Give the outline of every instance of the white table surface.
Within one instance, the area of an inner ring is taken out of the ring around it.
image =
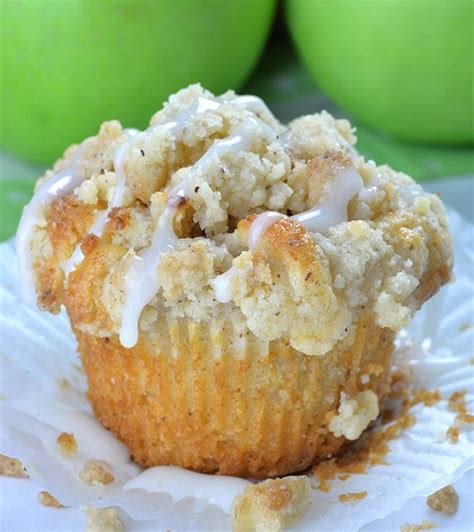
[[[78,508],[66,508],[56,509],[43,507],[37,500],[37,494],[42,489],[29,479],[17,479],[0,477],[0,530],[5,532],[50,531],[58,531],[67,532],[84,531],[85,521],[83,512]],[[386,532],[399,531],[401,525],[408,523],[419,524],[425,519],[435,522],[441,530],[474,532],[474,470],[470,470],[463,479],[454,484],[460,496],[460,505],[457,513],[449,517],[433,511],[426,506],[426,498],[419,498],[409,501],[399,510],[394,512],[384,519],[375,522],[361,529],[361,532]],[[432,192],[439,192],[446,204],[457,209],[465,218],[474,221],[474,176],[466,176],[423,185]],[[126,530],[160,531],[159,522],[136,523],[121,514]]]

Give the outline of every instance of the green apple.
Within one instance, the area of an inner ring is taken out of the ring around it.
[[[287,0],[286,11],[290,31],[304,61],[318,84],[339,105],[357,119],[402,139],[426,142],[467,143],[474,141],[473,120],[473,105],[472,0]]]
[[[218,93],[241,85],[254,66],[264,45],[274,13],[276,0],[0,0],[1,49],[0,63],[2,71],[1,94],[1,146],[7,150],[36,162],[49,163],[59,156],[67,145],[96,132],[101,121],[117,117],[126,126],[145,127],[151,114],[158,110],[169,94],[193,82],[201,82],[205,87]]]

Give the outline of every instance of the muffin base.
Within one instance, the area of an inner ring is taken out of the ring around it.
[[[100,421],[126,443],[134,460],[145,466],[172,464],[200,472],[259,478],[275,477],[303,470],[312,464],[337,452],[346,440],[342,437],[335,437],[328,429],[329,420],[337,413],[341,391],[351,396],[368,389],[374,391],[381,399],[386,391],[394,335],[392,331],[378,327],[370,316],[358,321],[353,342],[348,348],[342,341],[332,351],[321,357],[303,355],[281,340],[263,344],[250,335],[243,348],[234,349],[230,331],[184,320],[169,321],[155,346],[142,340],[132,349],[123,349],[117,337],[101,338],[75,330],[83,363],[89,382],[89,398]],[[369,382],[361,383],[361,375],[369,375]]]

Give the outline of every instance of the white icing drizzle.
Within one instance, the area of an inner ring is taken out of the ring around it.
[[[278,130],[278,122],[272,113],[262,99],[256,96],[252,95],[243,95],[234,97],[233,99],[223,99],[223,103],[236,103],[241,105],[258,116],[260,118],[266,119],[274,130]]]
[[[138,340],[138,328],[140,316],[144,308],[158,292],[159,286],[157,271],[163,252],[173,250],[178,240],[173,228],[173,222],[180,200],[189,196],[191,192],[194,175],[205,173],[215,158],[231,152],[237,152],[250,149],[255,128],[259,126],[268,142],[276,138],[276,132],[269,126],[257,118],[250,116],[241,122],[228,137],[215,141],[209,149],[191,168],[185,183],[171,189],[166,206],[159,219],[153,234],[151,246],[140,255],[133,256],[132,261],[125,275],[124,287],[125,301],[123,306],[120,333],[120,340],[123,346],[129,348],[134,346]]]
[[[114,155],[113,162],[117,180],[114,192],[107,208],[99,213],[95,219],[91,227],[89,228],[88,233],[100,237],[104,227],[108,221],[109,215],[113,208],[118,207],[122,205],[126,182],[126,176],[123,167],[123,160],[128,142],[126,141],[118,147]],[[67,277],[84,258],[80,244],[77,245],[69,259],[64,261],[61,265]],[[140,132],[136,129],[128,128],[123,131],[129,140]]]
[[[338,172],[330,182],[326,184],[322,198],[312,209],[290,217],[303,224],[308,231],[313,232],[327,233],[329,228],[340,223],[347,221],[347,210],[349,201],[363,189],[363,182],[359,173],[351,166]],[[248,231],[248,248],[252,250],[258,247],[264,234],[270,226],[287,215],[273,211],[268,211],[256,216]],[[228,271],[209,281],[215,292],[216,300],[222,303],[227,303],[232,300],[231,283],[235,273],[235,267],[231,267]]]
[[[182,133],[187,122],[194,116],[210,110],[216,110],[221,104],[213,100],[203,97],[199,97],[187,108],[177,115],[171,120],[165,123],[152,126],[141,132],[135,129],[128,129],[124,131],[128,133],[129,139],[118,147],[114,155],[114,169],[117,176],[117,182],[115,191],[107,209],[101,211],[88,231],[89,234],[93,234],[100,237],[107,222],[112,209],[122,205],[126,184],[126,173],[124,167],[124,163],[125,157],[132,145],[130,141],[134,136],[143,137],[147,137],[151,135],[159,129],[169,131],[178,138]],[[61,265],[68,276],[84,258],[81,248],[79,243],[70,258]]]
[[[115,151],[114,164],[117,181],[113,195],[106,209],[100,211],[88,232],[100,236],[113,208],[122,206],[127,178],[124,166],[126,155],[133,146],[132,138],[136,136],[149,136],[159,129],[169,131],[179,140],[188,121],[197,114],[217,109],[223,104],[241,104],[251,113],[226,138],[215,141],[206,153],[190,168],[186,182],[170,190],[167,202],[153,232],[151,245],[138,255],[133,255],[124,277],[125,300],[123,305],[120,332],[120,342],[126,347],[133,347],[138,339],[138,325],[142,311],[158,293],[159,285],[157,270],[164,252],[175,249],[178,238],[174,231],[173,222],[180,201],[190,196],[195,175],[204,174],[214,160],[230,152],[249,151],[256,140],[255,129],[259,128],[267,144],[278,140],[286,146],[290,136],[289,129],[278,138],[278,122],[261,99],[253,96],[221,97],[215,100],[199,97],[190,106],[167,122],[152,126],[141,133],[136,130],[125,130],[129,138]],[[72,192],[82,181],[82,176],[78,175],[76,165],[82,150],[82,145],[77,151],[73,161],[68,168],[54,175],[41,185],[23,214],[17,237],[17,252],[22,273],[24,297],[33,302],[35,293],[30,246],[31,236],[39,214],[45,203],[60,195]],[[341,171],[326,185],[322,199],[311,210],[292,216],[312,232],[326,232],[332,226],[347,220],[347,205],[351,198],[363,189],[363,182],[357,171],[351,167]],[[260,214],[251,225],[248,236],[249,250],[258,247],[264,232],[274,223],[286,215],[271,211]],[[211,281],[218,301],[225,303],[232,301],[230,282],[236,271],[234,267]],[[84,258],[79,245],[63,266],[67,276]]]
[[[135,129],[128,129],[124,131],[130,139],[119,146],[114,156],[114,168],[117,175],[117,182],[114,194],[107,208],[99,213],[93,224],[87,232],[100,237],[107,222],[112,209],[122,205],[126,182],[126,174],[124,168],[124,159],[131,146],[130,140],[134,137],[148,137],[159,129],[171,132],[178,139],[182,134],[187,122],[195,116],[204,112],[217,110],[222,104],[237,103],[254,112],[263,115],[276,125],[276,120],[268,108],[260,98],[253,96],[241,96],[231,99],[222,98],[217,101],[203,97],[199,97],[187,108],[182,111],[170,121],[152,126],[141,132]],[[80,245],[77,245],[70,258],[61,265],[67,277],[84,258]],[[273,131],[266,123],[260,121],[263,128]],[[221,150],[227,149],[224,145],[218,145]],[[211,150],[209,156],[215,155]],[[232,142],[238,142],[235,138]],[[201,164],[206,163],[202,160]]]
[[[334,226],[347,221],[347,212],[348,204],[352,197],[360,191],[364,185],[362,178],[355,168],[352,166],[341,170],[328,182],[324,188],[323,197],[312,209],[292,216],[296,220],[303,224],[309,232],[314,232],[327,233],[330,227]]]
[[[269,227],[279,220],[286,217],[285,215],[278,212],[272,211],[268,211],[258,215],[254,220],[251,225],[248,232],[248,246],[250,250],[255,249],[259,244],[263,235]]]
[[[278,138],[283,147],[287,152],[290,150],[292,139],[292,132],[290,128],[288,128],[280,134]]]
[[[158,221],[157,226],[153,234],[151,246],[140,255],[134,255],[129,266],[124,278],[125,300],[122,312],[122,319],[120,331],[120,341],[125,348],[134,347],[138,339],[138,323],[141,313],[144,308],[158,292],[159,286],[156,270],[161,259],[161,254],[165,251],[174,249],[178,239],[173,228],[173,222],[179,200],[181,196],[177,192],[176,196],[171,196],[167,203],[163,212]]]
[[[33,269],[33,259],[30,248],[32,235],[45,206],[50,203],[56,198],[73,191],[83,181],[83,176],[78,172],[77,165],[85,145],[89,139],[87,139],[78,146],[71,162],[66,168],[46,179],[41,183],[28,204],[24,208],[17,232],[15,245],[20,274],[22,299],[28,304],[32,305],[36,303],[35,279]]]
[[[231,286],[231,282],[235,274],[235,268],[233,265],[231,268],[222,274],[219,275],[209,281],[210,284],[214,290],[216,301],[223,303],[229,303],[232,299]]]
[[[412,206],[415,202],[418,197],[424,194],[423,188],[417,183],[413,183],[413,184],[401,186],[399,188],[400,197],[406,202],[407,206]]]

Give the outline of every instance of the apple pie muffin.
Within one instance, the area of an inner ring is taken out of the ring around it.
[[[444,208],[438,196],[427,193],[407,175],[365,159],[356,151],[354,131],[346,120],[337,120],[325,112],[301,117],[283,126],[259,98],[229,92],[217,97],[195,84],[171,96],[144,131],[123,128],[117,120],[104,123],[97,135],[67,149],[62,158],[38,181],[34,197],[25,209],[16,238],[24,298],[55,314],[66,307],[89,384],[89,398],[100,421],[126,443],[134,459],[145,466],[172,464],[203,472],[262,478],[297,472],[339,450],[345,441],[357,439],[378,414],[380,401],[386,392],[395,332],[408,324],[415,311],[451,278],[452,256]]]

